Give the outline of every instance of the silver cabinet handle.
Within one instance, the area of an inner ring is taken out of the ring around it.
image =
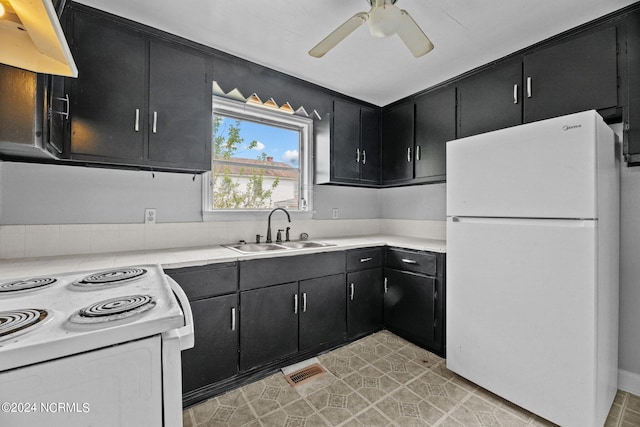
[[[350,300],[352,300],[353,302],[354,296],[354,283],[351,283],[350,286]]]
[[[235,307],[231,309],[231,330],[234,331],[236,330],[236,309]]]
[[[153,114],[153,122],[152,131],[154,134],[157,133],[157,111],[154,111]]]
[[[298,312],[298,295],[296,294],[294,294],[294,314],[297,314]]]
[[[134,128],[135,132],[138,132],[139,130],[139,125],[140,111],[141,110],[137,109],[135,111],[135,123]]]
[[[372,257],[367,257],[365,258],[361,258],[360,261],[362,263],[368,262],[372,260]]]
[[[356,151],[356,162],[359,163],[360,161],[360,151],[359,147]]]
[[[514,104],[518,104],[518,84],[514,84],[513,91]]]
[[[304,293],[302,295],[302,302],[303,300],[302,307],[302,311],[305,312],[306,312],[307,308],[307,295],[308,294]]]
[[[411,149],[411,147],[408,147],[407,150],[407,161],[410,162],[411,162],[412,158]]]
[[[402,259],[401,261],[408,264],[417,264],[417,261],[410,259]]]
[[[366,150],[362,150],[362,164],[365,165],[366,163]]]
[[[421,148],[418,144],[418,146],[416,146],[416,154],[415,152],[416,157],[416,161],[419,161],[421,158]]]
[[[387,293],[388,291],[388,279],[386,276],[384,279],[384,293]]]
[[[527,97],[530,98],[532,97],[532,79],[529,75],[529,77],[527,77],[526,86],[527,84]]]

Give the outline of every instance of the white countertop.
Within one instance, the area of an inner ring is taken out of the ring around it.
[[[96,270],[143,264],[160,264],[165,268],[176,268],[250,259],[297,255],[308,253],[333,251],[386,245],[418,250],[422,250],[442,253],[446,252],[446,240],[440,240],[388,235],[372,235],[342,238],[338,237],[313,239],[313,241],[336,245],[318,248],[292,249],[244,254],[219,245],[214,246],[126,252],[98,254],[90,254],[52,257],[0,260],[0,280],[33,276],[57,274],[77,271]]]

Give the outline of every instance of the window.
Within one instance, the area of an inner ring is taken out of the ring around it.
[[[270,210],[277,207],[282,207],[292,211],[307,211],[309,199],[308,189],[310,181],[310,137],[312,133],[312,120],[273,109],[213,96],[213,114],[212,157],[211,172],[207,174],[209,185],[208,191],[205,195],[205,211],[249,211]]]

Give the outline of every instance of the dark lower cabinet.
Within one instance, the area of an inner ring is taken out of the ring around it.
[[[435,279],[418,274],[391,269],[385,269],[386,287],[384,302],[384,312],[385,326],[392,331],[401,335],[422,346],[430,346],[434,340],[435,335],[434,326],[434,301]]]
[[[236,293],[229,295],[202,299],[190,302],[194,319],[195,347],[182,352],[183,376],[183,393],[187,393],[232,376],[238,372],[238,330],[237,315],[238,299]]]
[[[293,354],[298,351],[298,313],[300,302],[298,298],[298,282],[293,282],[264,288],[241,292],[240,297],[241,308],[240,319],[241,326],[240,339],[240,370],[245,371]]]
[[[299,283],[300,306],[299,329],[299,351],[306,350],[313,348],[321,349],[344,340],[346,335],[346,309],[344,289],[345,274],[331,276],[303,281]]]
[[[396,248],[387,248],[386,255],[384,307],[384,326],[393,332],[443,357],[446,355],[445,312],[446,287],[445,282],[445,254]]]
[[[361,271],[350,272],[347,276],[347,333],[349,340],[369,334],[381,329],[383,324],[383,268],[374,268]]]

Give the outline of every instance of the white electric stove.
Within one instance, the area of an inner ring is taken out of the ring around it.
[[[50,276],[28,277],[6,280],[0,278],[0,425],[46,425],[52,426],[120,425],[178,426],[182,423],[180,350],[193,347],[193,322],[187,298],[177,284],[165,275],[159,265],[144,265],[103,271],[58,274]]]

